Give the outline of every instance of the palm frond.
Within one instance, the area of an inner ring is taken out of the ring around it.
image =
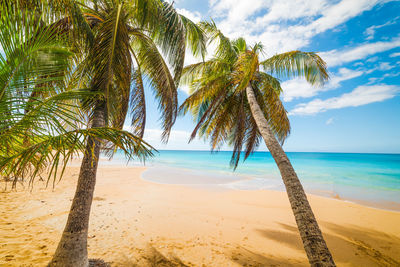
[[[133,34],[132,45],[134,51],[136,51],[137,63],[140,67],[142,73],[148,78],[150,85],[155,90],[155,95],[159,102],[159,108],[162,114],[161,118],[163,119],[163,127],[164,131],[162,135],[162,140],[167,142],[172,126],[176,120],[177,110],[177,91],[174,79],[171,74],[167,65],[154,42],[144,34],[138,31]]]
[[[237,54],[242,53],[248,50],[248,48],[246,42],[244,38],[238,38],[232,41],[232,45],[235,50]]]
[[[159,23],[161,18],[161,13],[163,6],[162,1],[156,0],[145,0],[147,1],[139,0],[133,0],[129,1],[125,1],[124,3],[126,11],[129,15],[129,19],[130,23],[134,28],[145,29],[152,32],[159,27]]]
[[[241,53],[240,53],[238,57],[233,66],[232,74],[232,78],[233,82],[237,85],[236,91],[239,92],[245,90],[245,89],[249,83],[254,77],[258,70],[259,65],[258,58],[257,54],[251,51],[246,51]]]
[[[161,19],[152,33],[152,38],[159,47],[169,64],[173,70],[173,76],[177,86],[178,86],[184,65],[185,54],[188,47],[194,56],[202,56],[204,59],[206,47],[206,37],[202,29],[188,18],[178,13],[171,3],[163,2],[163,6],[159,13]]]
[[[191,90],[189,93],[191,93],[195,90],[194,85],[199,77],[202,77],[202,73],[209,73],[213,72],[215,74],[214,77],[218,77],[223,76],[230,73],[232,66],[227,62],[214,58],[213,58],[205,62],[201,62],[189,65],[184,68],[182,73],[181,82],[182,85],[188,85]]]
[[[246,113],[245,107],[246,103],[246,97],[245,92],[241,92],[237,97],[238,98],[236,110],[236,121],[230,135],[229,145],[233,145],[233,150],[231,159],[230,164],[236,169],[238,165],[241,155],[242,148],[244,141],[247,129],[246,129],[248,117]]]
[[[199,24],[203,31],[207,34],[209,43],[216,42],[218,42],[217,48],[215,52],[215,57],[222,59],[229,62],[235,59],[237,55],[237,54],[229,38],[226,37],[217,27],[214,21],[203,21],[199,23]]]
[[[276,55],[260,63],[264,68],[266,72],[277,75],[278,77],[283,78],[303,77],[310,83],[314,85],[323,85],[329,78],[326,64],[317,54],[313,52],[292,51]]]
[[[180,15],[185,31],[186,38],[186,42],[187,46],[195,57],[199,57],[200,55],[203,60],[204,60],[206,52],[207,38],[206,34],[204,32],[201,27],[186,17],[182,15]]]
[[[156,44],[160,47],[160,49],[165,56],[168,62],[173,70],[174,80],[176,81],[176,85],[178,85],[184,64],[184,61],[186,49],[186,37],[185,26],[183,22],[180,14],[173,8],[172,4],[166,3],[168,2],[163,2],[163,7],[160,12],[160,23],[157,25],[160,26],[153,31],[152,38]]]
[[[130,52],[130,40],[125,21],[125,15],[122,9],[122,3],[115,6],[104,18],[103,22],[97,25],[97,32],[93,46],[90,51],[90,55],[88,63],[91,67],[93,78],[91,82],[91,89],[94,91],[100,91],[104,93],[104,98],[106,105],[107,112],[106,123],[114,127],[122,129],[128,111],[132,69],[132,60]]]
[[[256,122],[252,116],[248,116],[248,118],[246,128],[247,129],[244,141],[245,145],[245,153],[244,160],[246,160],[259,146],[262,137],[258,129]]]
[[[78,152],[83,151],[86,146],[86,142],[89,137],[95,138],[109,142],[123,151],[129,160],[136,157],[142,160],[153,155],[152,151],[152,147],[141,139],[128,132],[114,128],[102,127],[101,128],[81,129],[63,133],[59,135],[49,135],[41,136],[39,141],[27,147],[22,144],[15,146],[12,152],[8,154],[0,154],[0,171],[7,176],[14,176],[14,186],[18,178],[30,177],[30,185],[39,172],[46,170],[48,171],[48,182],[53,176],[53,186],[56,181],[57,171],[60,166],[64,166],[59,177],[61,179],[66,165],[73,156],[78,156]]]
[[[130,98],[131,122],[133,133],[141,138],[143,137],[145,128],[146,120],[146,108],[144,88],[142,74],[139,66],[138,68],[133,74],[133,80],[131,94]]]
[[[30,90],[37,85],[63,80],[63,73],[66,69],[68,64],[67,60],[71,54],[65,46],[65,36],[54,34],[58,31],[56,27],[41,27],[36,24],[36,19],[16,7],[8,7],[3,5],[1,8],[2,14],[0,18],[0,42],[3,52],[0,56],[0,99],[7,93],[13,94],[17,93],[30,94]]]
[[[256,84],[253,87],[256,95],[257,101],[261,109],[262,109],[271,129],[279,140],[282,144],[290,133],[290,124],[286,109],[285,109],[281,100],[279,96],[279,89],[275,88],[274,85],[267,80],[264,80],[262,83]]]

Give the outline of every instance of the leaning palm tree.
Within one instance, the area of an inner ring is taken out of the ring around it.
[[[242,38],[232,41],[225,37],[216,27],[214,23],[206,22],[201,25],[210,36],[210,40],[219,42],[214,57],[204,62],[187,66],[184,70],[182,81],[190,86],[191,95],[185,100],[180,109],[185,114],[189,109],[198,122],[191,136],[191,141],[197,133],[201,136],[210,138],[212,150],[217,149],[225,142],[233,146],[233,153],[231,163],[235,169],[239,162],[243,145],[245,150],[244,160],[257,148],[262,138],[279,168],[299,231],[311,266],[335,266],[334,262],[323,237],[299,179],[281,145],[290,132],[290,126],[286,111],[280,99],[281,88],[279,80],[272,75],[288,78],[293,77],[303,77],[310,83],[314,85],[321,84],[327,80],[328,76],[325,63],[317,54],[310,52],[293,51],[273,56],[264,61],[260,62],[259,55],[263,48],[259,43],[250,48]]]
[[[60,20],[60,27],[69,31],[79,40],[75,44],[76,50],[80,51],[75,69],[75,79],[81,87],[85,87],[95,95],[83,98],[82,107],[88,119],[88,129],[101,129],[105,127],[122,130],[129,110],[131,113],[133,133],[142,138],[144,131],[146,116],[144,93],[144,78],[146,78],[160,104],[162,115],[164,131],[162,138],[166,142],[177,114],[177,86],[181,76],[186,48],[190,50],[196,55],[204,55],[205,41],[202,30],[187,18],[177,13],[173,6],[160,0],[138,0],[128,1],[108,0],[94,1],[90,5],[83,1],[53,0],[52,4],[55,11],[60,13],[60,7],[67,11],[68,17]],[[115,144],[105,144],[101,138],[90,136],[87,141],[79,176],[76,191],[63,235],[49,266],[88,266],[87,245],[88,224],[95,183],[100,151],[115,152]]]

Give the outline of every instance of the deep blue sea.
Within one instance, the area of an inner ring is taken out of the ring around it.
[[[400,210],[400,154],[368,154],[346,153],[287,152],[287,153],[306,191],[310,193],[352,201],[376,207]],[[154,182],[172,184],[185,184],[195,186],[209,186],[245,190],[257,190],[261,189],[284,190],[284,186],[281,180],[279,171],[269,152],[255,152],[245,162],[241,161],[235,172],[230,166],[231,151],[223,151],[213,153],[206,151],[175,151],[166,150],[157,152],[154,158],[147,160],[145,165],[149,167],[143,174],[143,178]],[[117,152],[110,164],[126,164],[126,160],[121,152]],[[132,160],[128,165],[136,165],[141,163]]]

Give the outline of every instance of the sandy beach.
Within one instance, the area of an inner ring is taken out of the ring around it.
[[[285,192],[271,191],[210,190],[203,188],[195,188],[179,185],[163,185],[142,180],[140,176],[145,167],[129,167],[101,166],[98,172],[98,179],[91,214],[88,247],[90,258],[100,258],[114,266],[308,266],[307,260]],[[43,182],[37,182],[32,191],[19,186],[16,192],[0,192],[0,266],[45,266],[54,252],[64,227],[75,188],[79,167],[69,167],[64,177],[53,190],[50,185],[46,190]],[[339,200],[310,195],[309,199],[329,247],[338,266],[400,266],[400,213],[372,208]]]

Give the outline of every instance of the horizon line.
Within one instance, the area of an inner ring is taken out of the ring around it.
[[[348,154],[379,154],[396,155],[400,155],[400,152],[343,152],[323,151],[285,151],[285,153],[327,153]],[[233,152],[233,150],[217,150],[211,151],[213,150],[197,149],[154,149],[157,151],[182,151],[203,152],[208,152],[212,153],[225,152]],[[262,150],[258,151],[251,152],[253,153],[260,153],[266,152],[270,153],[270,151],[266,150]],[[244,152],[243,150],[242,153]]]

